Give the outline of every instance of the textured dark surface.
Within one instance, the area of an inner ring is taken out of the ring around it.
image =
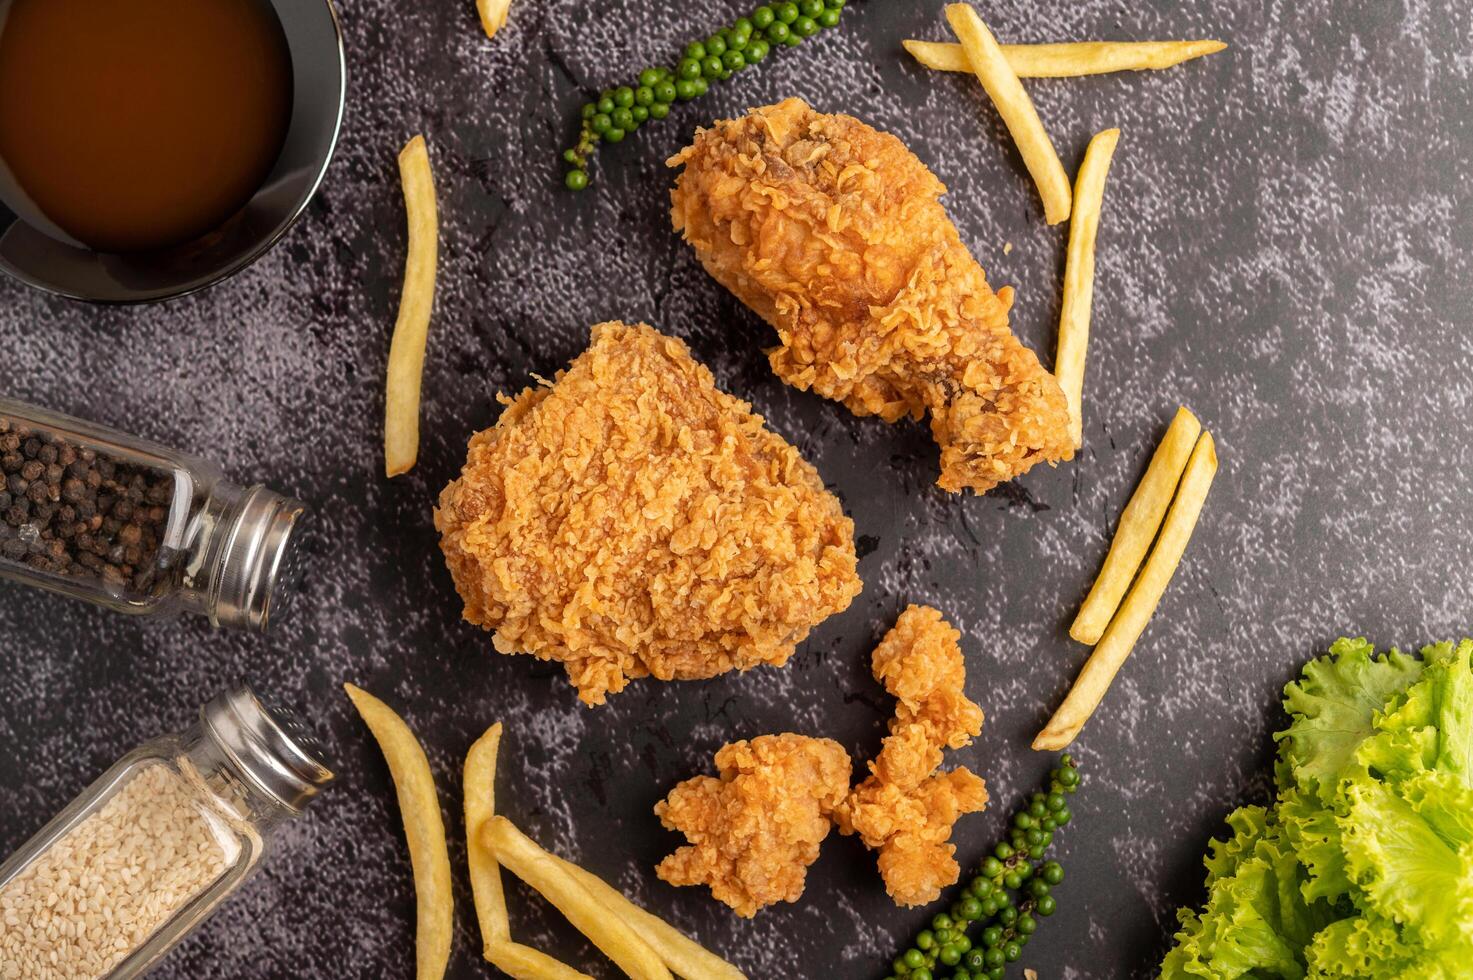
[[[740,922],[701,891],[664,886],[651,868],[678,841],[658,828],[650,807],[729,739],[787,729],[839,738],[861,762],[875,750],[891,706],[866,668],[872,644],[908,600],[937,604],[964,631],[971,693],[989,713],[978,744],[950,756],[985,773],[997,806],[959,825],[961,857],[973,863],[1050,762],[1026,747],[1087,654],[1064,631],[1105,550],[1113,520],[1176,405],[1188,403],[1216,434],[1224,466],[1186,560],[1157,617],[1078,747],[1089,780],[1059,847],[1069,872],[1059,906],[1023,959],[1044,978],[1146,976],[1168,942],[1175,905],[1200,900],[1199,854],[1229,807],[1265,795],[1280,686],[1341,631],[1414,646],[1467,628],[1473,576],[1468,310],[1472,308],[1473,14],[1454,0],[992,2],[984,12],[1003,40],[1222,36],[1230,50],[1169,72],[1028,84],[1070,170],[1094,130],[1122,127],[1102,233],[1083,455],[978,500],[935,491],[934,445],[919,425],[887,427],[776,383],[760,354],[768,329],[708,279],[667,227],[665,159],[700,122],[794,94],[900,134],[951,188],[947,206],[995,284],[1016,283],[1015,330],[1050,361],[1064,233],[1043,225],[1036,196],[980,89],[966,76],[926,74],[899,52],[903,36],[943,37],[939,0],[854,3],[841,30],[774,59],[607,154],[593,190],[575,198],[558,189],[556,160],[579,89],[619,79],[741,11],[733,2],[672,7],[605,0],[519,0],[504,34],[488,44],[467,5],[345,3],[352,80],[344,141],[322,193],[285,242],[232,283],[163,307],[102,309],[58,301],[0,282],[0,353],[6,393],[148,434],[313,501],[323,533],[297,617],[265,640],[213,632],[201,621],[133,622],[16,587],[0,588],[0,852],[17,846],[102,769],[143,737],[188,724],[197,705],[238,675],[314,712],[335,753],[340,783],[291,829],[265,871],[162,967],[161,978],[411,976],[414,897],[386,768],[338,686],[354,679],[399,708],[424,740],[443,793],[457,872],[456,977],[485,976],[463,874],[458,771],[464,750],[490,721],[507,721],[499,794],[503,809],[539,840],[600,873],[758,976],[871,977],[926,915],[890,905],[869,855],[851,838],[830,838],[802,901]],[[430,502],[458,468],[467,436],[496,418],[495,392],[553,372],[581,349],[592,322],[642,318],[689,340],[726,388],[753,402],[842,495],[860,533],[865,592],[846,613],[825,623],[786,668],[679,685],[638,682],[600,710],[581,708],[557,667],[491,654],[488,636],[464,625],[431,528]],[[382,376],[405,239],[393,153],[416,130],[430,139],[444,215],[441,283],[427,365],[422,452],[413,474],[389,483],[380,474]],[[603,977],[610,969],[539,900],[512,886],[513,931]]]

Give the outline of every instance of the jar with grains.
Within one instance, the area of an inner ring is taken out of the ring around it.
[[[275,829],[296,816],[332,777],[314,740],[289,712],[263,704],[244,684],[214,699],[200,710],[200,722],[183,732],[160,737],[127,754],[0,866],[0,977],[4,980],[118,980],[142,974],[219,905],[262,862]]]
[[[259,485],[246,487],[227,481],[216,465],[114,430],[0,397],[0,575],[128,613],[153,616],[186,611],[204,615],[214,624],[262,631],[281,614],[298,575],[299,533],[306,512],[303,504]]]

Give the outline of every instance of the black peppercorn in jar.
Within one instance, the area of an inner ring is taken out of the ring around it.
[[[103,427],[0,397],[0,575],[133,614],[158,615],[187,611],[205,615],[216,625],[262,630],[278,616],[296,576],[295,543],[306,510],[302,504],[259,485],[247,487],[228,482],[216,465]]]

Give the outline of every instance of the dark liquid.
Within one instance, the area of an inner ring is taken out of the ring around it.
[[[42,217],[70,237],[100,252],[152,250],[189,241],[222,225],[262,186],[281,152],[291,114],[292,72],[286,38],[268,0],[0,0],[0,197],[23,217]]]

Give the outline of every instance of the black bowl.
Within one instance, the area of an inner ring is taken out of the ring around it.
[[[191,242],[161,250],[136,253],[103,253],[64,243],[32,226],[0,203],[0,270],[31,286],[71,298],[108,303],[133,303],[155,301],[184,295],[222,281],[256,260],[281,238],[301,214],[320,185],[335,148],[345,104],[346,68],[340,28],[331,0],[271,0],[289,46],[294,88],[292,114],[281,155],[266,181],[244,207],[221,226]]]

